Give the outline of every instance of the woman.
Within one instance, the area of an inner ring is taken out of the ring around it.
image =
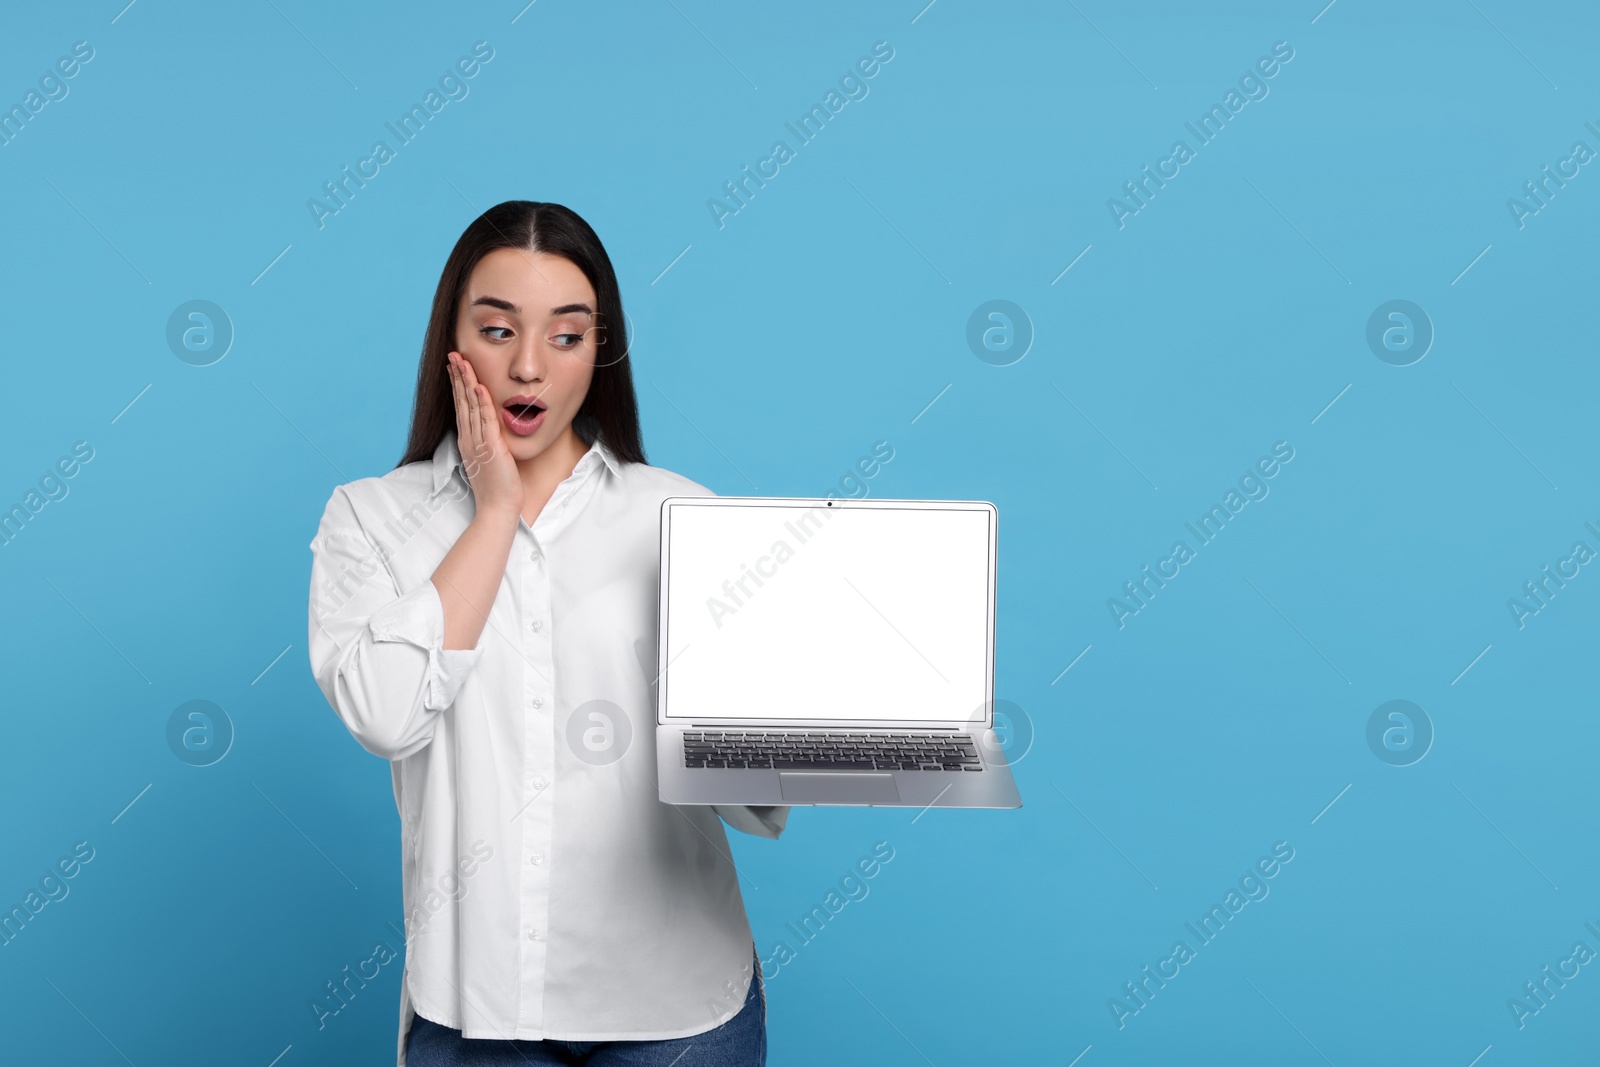
[[[752,938],[721,818],[746,833],[777,839],[789,808],[672,806],[657,799],[654,750],[659,504],[666,495],[713,494],[702,485],[645,463],[618,283],[602,243],[580,216],[557,204],[510,200],[486,211],[463,232],[444,266],[425,335],[408,447],[395,471],[335,488],[314,539],[309,656],[319,687],[358,743],[390,762],[400,819],[407,954],[401,993],[399,1067],[443,1064],[742,1065],[765,1063],[765,1000]]]

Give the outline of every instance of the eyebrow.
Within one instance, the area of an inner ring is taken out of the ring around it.
[[[470,306],[485,305],[520,314],[522,310],[520,306],[510,301],[497,297],[485,295],[474,300]],[[551,315],[558,315],[577,312],[587,313],[593,315],[594,311],[588,304],[580,302],[562,305],[551,309]]]

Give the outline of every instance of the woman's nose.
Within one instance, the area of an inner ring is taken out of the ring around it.
[[[529,382],[542,379],[545,371],[544,360],[538,349],[537,343],[530,340],[518,345],[510,364],[509,371],[512,377],[520,381]]]

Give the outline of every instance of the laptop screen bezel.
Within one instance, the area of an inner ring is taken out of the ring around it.
[[[658,590],[657,678],[654,682],[657,726],[699,727],[735,729],[745,727],[874,730],[960,729],[964,730],[991,729],[994,723],[994,675],[996,619],[997,509],[992,502],[977,500],[927,500],[772,497],[693,496],[677,495],[665,498],[661,503]],[[957,511],[981,511],[987,514],[987,591],[983,719],[856,719],[831,721],[815,719],[673,715],[667,714],[669,665],[667,660],[671,522],[674,510],[684,507],[780,507],[800,510],[821,507],[853,509]]]

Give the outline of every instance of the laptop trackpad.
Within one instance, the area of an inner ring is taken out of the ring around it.
[[[780,773],[780,789],[784,800],[805,803],[831,803],[854,804],[891,803],[900,800],[893,774],[886,773],[793,771]]]

